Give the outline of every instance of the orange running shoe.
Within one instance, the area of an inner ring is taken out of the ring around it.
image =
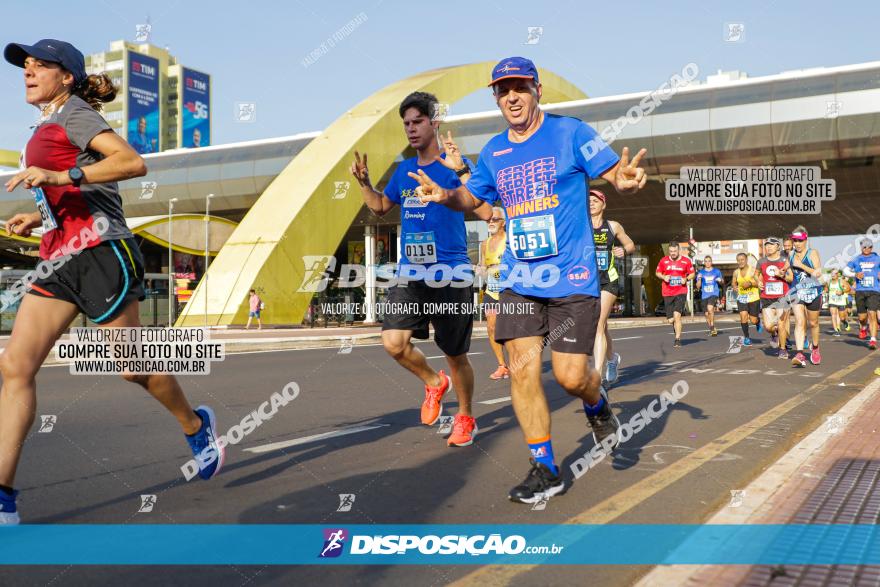
[[[497,380],[505,379],[509,378],[509,369],[503,365],[499,365],[495,372],[490,375],[490,379]]]
[[[454,446],[463,447],[473,444],[474,439],[478,432],[478,428],[476,424],[475,418],[461,414],[457,414],[454,418],[453,430],[448,440],[448,446]]]
[[[442,412],[442,398],[451,385],[449,379],[442,369],[439,373],[441,384],[437,387],[433,387],[425,386],[425,399],[421,408],[421,422],[426,425],[431,426],[435,424],[439,419]]]

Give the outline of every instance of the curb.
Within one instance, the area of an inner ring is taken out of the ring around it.
[[[827,431],[826,427],[821,424],[748,484],[743,491],[744,498],[741,506],[734,508],[725,505],[704,523],[708,525],[759,524],[773,509],[772,499],[784,489],[787,482],[793,477],[795,472],[811,460],[821,457],[822,451],[833,435]],[[633,585],[636,587],[662,587],[668,585],[697,585],[697,574],[704,568],[715,566],[733,566],[731,565],[672,565],[668,566],[656,566]],[[858,415],[862,407],[880,392],[880,379],[874,379],[833,414],[844,417],[848,427],[852,426],[854,417]],[[753,565],[743,565],[747,569]],[[846,427],[841,433],[846,434]]]

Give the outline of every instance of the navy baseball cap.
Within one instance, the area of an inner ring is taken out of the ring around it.
[[[536,66],[531,60],[523,57],[510,57],[500,61],[493,69],[492,74],[492,80],[487,86],[491,86],[501,80],[511,78],[533,79],[536,84],[540,83]]]
[[[59,64],[74,76],[74,83],[78,84],[87,78],[83,54],[71,44],[66,42],[52,39],[43,39],[32,45],[26,45],[18,43],[10,43],[5,47],[4,56],[9,63],[19,67],[24,67],[25,60],[29,56],[45,61]]]

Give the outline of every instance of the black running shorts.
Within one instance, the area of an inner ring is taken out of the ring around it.
[[[674,296],[663,296],[664,303],[667,319],[673,318],[675,312],[676,312],[683,316],[686,304],[687,294],[681,294]]]
[[[516,294],[510,288],[501,292],[500,311],[497,317],[495,332],[495,340],[500,343],[520,338],[533,337],[546,337],[552,351],[564,353],[592,355],[601,307],[599,298],[580,294],[559,298],[541,298]]]
[[[31,285],[27,293],[44,297],[60,299],[76,305],[84,315],[97,325],[113,321],[133,301],[140,301],[146,299],[142,283],[144,274],[143,259],[139,248],[133,238],[127,239],[106,241],[65,258],[44,262],[56,267],[45,277],[38,277]]]
[[[737,301],[738,312],[747,312],[749,316],[755,317],[759,317],[760,311],[760,300],[756,300],[751,302],[743,302]]]
[[[869,311],[876,311],[880,310],[880,293],[872,291],[857,291],[855,295],[858,314],[863,314]]]
[[[385,309],[382,330],[411,330],[415,339],[429,339],[429,323],[434,329],[434,341],[446,356],[457,356],[469,352],[473,322],[473,313],[471,309],[474,303],[472,286],[454,287],[450,284],[440,287],[430,287],[423,281],[411,281],[406,284],[389,288],[388,295],[384,304]]]

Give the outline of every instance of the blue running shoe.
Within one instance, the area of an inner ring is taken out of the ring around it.
[[[763,328],[762,327],[762,322],[760,318],[760,316],[756,325],[756,329],[758,333],[762,332]]]
[[[202,419],[202,425],[198,432],[193,435],[184,435],[192,451],[199,468],[199,475],[202,479],[209,480],[219,473],[225,461],[225,446],[221,447],[218,442],[216,432],[216,421],[214,412],[210,407],[202,405],[193,411]]]
[[[16,505],[16,498],[18,494],[18,491],[13,491],[11,495],[0,489],[0,526],[5,525],[18,525],[20,520]]]
[[[742,346],[752,346],[752,342],[750,338],[746,337],[743,338]]]

